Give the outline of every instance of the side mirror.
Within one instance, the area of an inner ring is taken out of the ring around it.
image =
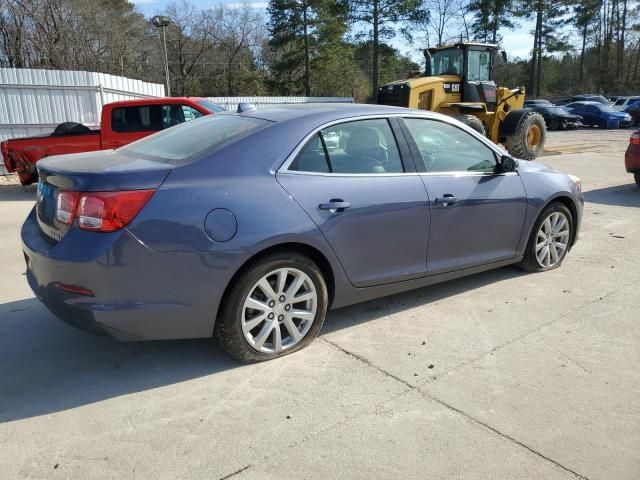
[[[502,50],[501,52],[501,56],[505,64],[508,63],[508,59],[507,54],[505,50]]]
[[[517,161],[511,157],[504,154],[500,159],[499,166],[500,171],[504,173],[516,171],[517,167]]]

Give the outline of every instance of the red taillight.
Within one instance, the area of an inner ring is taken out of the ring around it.
[[[125,227],[132,221],[153,194],[155,190],[137,190],[133,191],[103,192],[92,192],[80,194],[77,212],[78,224],[81,229],[94,231],[107,232],[116,231]]]
[[[84,287],[68,284],[64,284],[57,281],[54,285],[58,289],[69,293],[86,296],[91,296],[92,298],[96,294],[91,290]]]
[[[117,231],[127,226],[135,217],[153,194],[155,190],[136,190],[132,191],[100,192],[85,192],[59,191],[57,199],[56,219],[63,224],[72,224],[77,216],[79,227],[84,230],[107,232]]]
[[[57,198],[56,219],[64,224],[72,224],[74,219],[74,213],[78,196],[78,192],[68,191],[59,191]]]
[[[630,139],[630,143],[633,144],[640,144],[640,132],[635,132],[631,135]]]

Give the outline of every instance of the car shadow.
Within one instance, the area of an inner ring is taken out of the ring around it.
[[[634,183],[626,184],[587,191],[583,193],[586,202],[606,205],[632,207],[640,207],[640,188]]]
[[[329,315],[320,334],[327,334],[369,322],[382,317],[395,314],[405,310],[434,303],[452,296],[477,289],[492,284],[526,275],[527,273],[515,267],[506,267],[497,269],[405,292],[334,310]]]
[[[97,336],[80,331],[58,320],[35,298],[0,304],[0,423],[53,413],[129,394],[178,383],[241,367],[209,339],[121,343],[110,338]],[[410,308],[431,303],[456,294],[520,276],[524,272],[508,267],[399,294],[336,310],[330,313],[321,333],[323,335],[363,323]]]
[[[83,332],[67,325],[56,319],[36,298],[0,304],[0,423],[61,411],[128,394],[194,379],[241,366],[214,346],[210,339],[125,343]]]

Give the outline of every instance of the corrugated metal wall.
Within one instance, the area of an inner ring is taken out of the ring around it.
[[[285,96],[281,97],[258,97],[208,97],[208,99],[231,111],[235,111],[239,103],[250,103],[258,107],[282,104],[319,103],[353,103],[353,98],[349,97],[289,97]]]
[[[164,86],[112,75],[92,72],[31,69],[18,69],[0,68],[0,140],[31,135],[50,133],[57,124],[67,121],[79,122],[91,127],[98,127],[100,120],[99,116],[103,103],[136,98],[164,96]]]
[[[95,72],[0,68],[0,141],[13,138],[51,133],[58,124],[67,121],[79,122],[93,128],[99,127],[102,105],[115,101],[138,98],[164,96],[164,86],[112,75]],[[251,103],[259,107],[277,104],[306,103],[326,103],[330,102],[353,103],[353,99],[344,97],[209,97],[213,101],[233,112],[241,102]],[[4,166],[0,163],[0,173],[5,173]]]

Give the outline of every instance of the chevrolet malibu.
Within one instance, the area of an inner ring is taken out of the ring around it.
[[[242,361],[261,361],[294,352],[309,344],[321,329],[327,310],[512,264],[534,273],[559,267],[578,236],[583,204],[579,179],[555,171],[540,163],[514,160],[493,143],[452,118],[415,110],[380,106],[326,105],[292,106],[205,117],[159,133],[116,150],[54,157],[40,161],[37,203],[21,229],[29,284],[39,299],[59,318],[80,328],[126,340],[141,340],[216,337],[229,354]]]

